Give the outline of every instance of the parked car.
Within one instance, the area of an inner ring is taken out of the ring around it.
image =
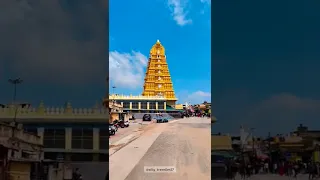
[[[156,119],[157,123],[162,123],[163,121],[163,119],[162,118],[158,118]]]
[[[115,135],[116,131],[114,126],[109,124],[109,135]]]
[[[155,120],[157,120],[157,123],[167,123],[168,121],[168,119],[163,117],[159,117]]]
[[[144,114],[142,120],[145,121],[151,121],[152,119],[151,115],[149,114]]]

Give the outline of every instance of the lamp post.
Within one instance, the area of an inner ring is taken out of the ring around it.
[[[268,140],[268,144],[269,158],[271,163],[273,163],[272,158],[272,154],[271,141],[271,134],[269,131],[268,135],[268,139],[266,140]]]
[[[113,102],[113,106],[115,103],[115,94],[114,93],[116,86],[112,86],[112,90]]]
[[[241,153],[243,162],[245,167],[246,167],[246,164],[244,155],[245,151],[244,150],[246,143],[250,137],[251,136],[252,136],[254,128],[250,128],[250,130],[248,134],[244,137],[243,134],[244,136],[244,129],[245,128],[241,127],[240,133],[241,149]]]
[[[16,79],[9,79],[8,82],[12,84],[13,84],[14,87],[13,100],[14,105],[15,109],[13,122],[15,123],[16,121],[17,114],[18,108],[16,104],[17,89],[17,85],[22,83],[23,81],[22,79],[18,78]]]

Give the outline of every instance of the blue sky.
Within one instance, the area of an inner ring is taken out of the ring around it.
[[[96,101],[101,102],[102,98],[106,95],[107,87],[106,77],[108,72],[108,40],[108,28],[106,12],[106,1],[102,0],[97,0],[89,1],[85,0],[53,1],[55,0],[33,2],[28,0],[18,1],[3,0],[0,9],[0,26],[5,28],[0,28],[0,85],[1,89],[0,98],[0,103],[6,104],[12,102],[13,86],[8,83],[9,78],[21,77],[24,81],[18,88],[17,101],[30,103],[36,108],[42,99],[45,105],[51,107],[63,107],[66,101],[70,101],[74,107],[80,107],[89,108],[95,105]]]
[[[320,129],[319,119],[320,115],[320,85],[319,81],[320,51],[320,20],[319,1],[259,1],[253,0],[245,1],[226,0],[222,1],[212,1],[212,95],[213,111],[217,117],[218,123],[214,125],[213,131],[238,133],[240,125],[256,128],[255,134],[266,136],[269,132],[274,133],[286,133],[294,130],[301,123],[312,129]]]
[[[110,0],[109,4],[110,8],[109,29],[110,41],[109,46],[110,86],[116,86],[115,93],[139,95],[142,93],[143,81],[146,69],[146,64],[150,49],[156,42],[158,38],[166,49],[167,60],[173,83],[176,95],[181,103],[188,101],[192,103],[202,103],[204,100],[211,101],[211,44],[210,1],[197,1],[175,0],[164,1],[158,0],[152,1],[148,0],[138,1]]]

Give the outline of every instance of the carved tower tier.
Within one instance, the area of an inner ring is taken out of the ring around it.
[[[166,60],[165,49],[158,39],[156,43],[156,44],[153,45],[150,51],[149,60],[148,64],[144,81],[143,93],[141,94],[144,96],[162,96],[166,98],[169,102],[169,104],[174,104],[177,99],[175,96],[173,85],[170,74],[167,62]]]

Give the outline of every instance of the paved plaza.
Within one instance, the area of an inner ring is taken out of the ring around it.
[[[137,120],[133,122],[135,123],[130,123],[129,127],[125,128],[119,128],[115,135],[110,136],[109,143],[110,145],[115,143],[125,137],[133,133],[138,131],[145,125],[151,122],[142,122],[141,118],[140,120]]]
[[[184,119],[175,120],[168,123],[151,123],[142,135],[125,146],[109,157],[110,163],[110,179],[115,180],[143,180],[147,179],[158,180],[179,180],[210,179],[211,172],[210,161],[211,146],[210,145],[211,132],[210,119],[193,117]],[[175,172],[155,173],[146,173],[144,170],[146,166],[166,166],[175,168]]]

